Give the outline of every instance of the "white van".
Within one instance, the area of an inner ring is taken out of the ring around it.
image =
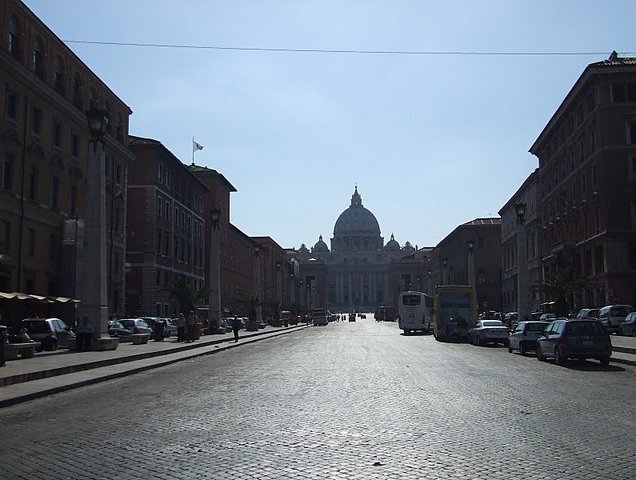
[[[618,334],[620,331],[620,325],[624,322],[627,315],[633,311],[632,305],[610,305],[603,307],[599,310],[598,317],[599,321],[604,325],[609,333],[614,332]]]

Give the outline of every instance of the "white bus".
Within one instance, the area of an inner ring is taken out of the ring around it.
[[[403,330],[405,335],[418,330],[424,332],[429,333],[434,320],[434,297],[428,295],[424,293],[415,291],[408,291],[399,293],[398,312],[398,327]]]

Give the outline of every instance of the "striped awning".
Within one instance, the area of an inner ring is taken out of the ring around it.
[[[81,302],[81,300],[65,297],[57,296],[59,297],[51,296],[43,296],[32,294],[27,294],[19,292],[0,292],[0,300],[2,299],[13,300],[11,299],[20,300],[31,300],[46,303],[74,303],[76,304]]]

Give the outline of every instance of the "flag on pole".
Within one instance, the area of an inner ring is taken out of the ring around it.
[[[200,144],[193,139],[193,152],[195,152],[204,148],[203,145]]]

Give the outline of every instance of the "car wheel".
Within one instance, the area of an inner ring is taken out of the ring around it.
[[[546,358],[542,351],[540,344],[537,344],[536,349],[536,355],[538,360],[541,361],[545,361],[546,359]]]
[[[520,342],[519,345],[519,353],[523,356],[525,356],[527,352],[527,350],[525,344],[522,342]]]
[[[567,364],[567,359],[563,354],[561,350],[558,346],[555,350],[555,364],[563,366]]]
[[[475,345],[480,346],[482,345],[481,340],[479,336],[476,336],[475,339]]]
[[[508,345],[508,352],[511,353],[513,352],[513,348],[510,347],[510,345]]]

